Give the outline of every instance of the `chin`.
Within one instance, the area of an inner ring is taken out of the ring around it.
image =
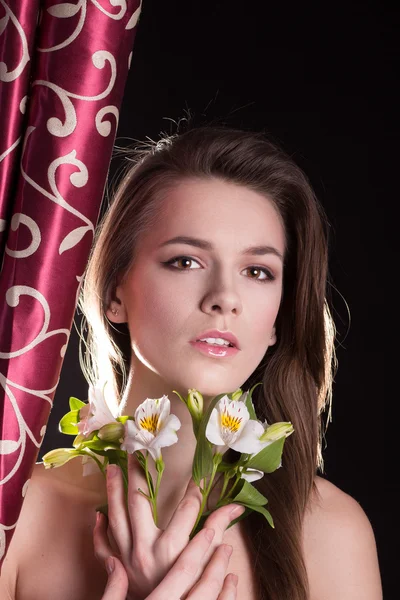
[[[201,375],[197,372],[192,378],[185,373],[185,381],[180,380],[179,387],[175,387],[172,389],[176,389],[186,396],[189,388],[197,389],[204,397],[210,399],[220,394],[233,392],[240,387],[247,380],[243,377],[239,379],[236,373],[236,377],[221,376],[221,373],[215,373],[213,377],[210,372]]]

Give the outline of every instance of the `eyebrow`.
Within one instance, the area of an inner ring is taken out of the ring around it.
[[[214,249],[213,245],[208,241],[197,238],[185,236],[177,236],[173,238],[162,243],[160,247],[178,243],[185,244],[193,246],[200,248],[204,250],[211,251]],[[255,246],[251,246],[244,249],[241,253],[241,255],[251,255],[260,256],[268,254],[272,254],[275,255],[283,261],[283,256],[275,247],[267,245],[259,245]]]

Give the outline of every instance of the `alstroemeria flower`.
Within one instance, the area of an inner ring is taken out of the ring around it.
[[[170,413],[170,399],[165,395],[159,399],[147,399],[136,409],[134,421],[128,420],[125,424],[125,436],[121,445],[121,449],[130,453],[140,450],[147,450],[155,461],[161,459],[161,448],[173,445],[178,439],[176,432],[181,426],[179,419],[174,415]]]
[[[260,441],[260,437],[264,434],[265,429],[259,421],[250,419],[250,415],[245,403],[240,400],[230,400],[226,394],[220,400],[211,413],[206,429],[206,437],[213,444],[217,446],[217,452],[222,454],[229,448],[241,453],[250,454],[256,454],[272,442],[264,442]]]
[[[89,387],[89,401],[85,406],[80,409],[80,420],[77,426],[80,434],[86,436],[96,430],[98,430],[105,425],[116,421],[104,399],[103,389],[91,387]]]

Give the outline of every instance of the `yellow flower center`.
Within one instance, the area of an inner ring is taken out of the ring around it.
[[[152,415],[144,417],[140,419],[140,426],[144,429],[145,429],[151,433],[154,434],[156,433],[159,422],[159,415],[157,414],[152,414]]]
[[[239,417],[231,415],[224,411],[221,415],[221,426],[228,429],[232,432],[237,432],[239,429],[242,419]]]

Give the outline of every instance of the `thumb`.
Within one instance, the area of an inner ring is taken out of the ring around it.
[[[106,560],[106,568],[108,575],[108,581],[103,595],[101,600],[125,600],[128,592],[128,578],[125,570],[121,562],[115,557],[108,557]]]

